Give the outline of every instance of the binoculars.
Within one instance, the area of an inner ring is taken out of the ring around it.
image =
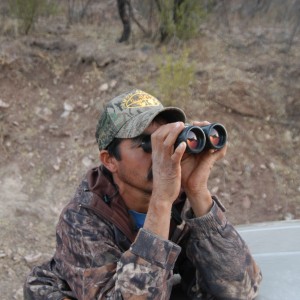
[[[223,148],[226,143],[227,139],[227,134],[226,130],[224,126],[218,123],[213,123],[202,127],[191,125],[186,125],[183,131],[179,135],[176,140],[175,145],[175,149],[181,142],[185,142],[187,146],[185,152],[194,154],[199,153],[206,149],[219,149]],[[147,140],[143,141],[141,146],[145,152],[152,152],[151,145],[151,141],[150,136]]]

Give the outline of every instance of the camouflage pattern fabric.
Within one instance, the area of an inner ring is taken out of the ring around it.
[[[108,175],[99,167],[89,172],[86,179],[81,183],[73,199],[62,212],[57,228],[57,248],[52,260],[40,266],[35,267],[27,277],[24,287],[24,299],[152,299],[212,299],[233,300],[254,299],[258,291],[258,286],[261,280],[261,274],[246,245],[234,228],[226,219],[223,208],[216,197],[211,212],[200,218],[195,218],[183,194],[174,204],[181,213],[183,220],[181,224],[173,225],[170,234],[170,240],[165,240],[143,229],[136,232],[134,224],[121,198]]]
[[[160,101],[153,96],[141,90],[136,89],[118,96],[110,101],[105,108],[99,119],[96,130],[96,139],[100,150],[105,149],[115,137],[118,138],[133,138],[143,133],[143,132],[157,115],[163,113],[166,120],[170,122],[180,121],[185,122],[186,117],[184,113],[181,109],[173,107],[164,107]]]

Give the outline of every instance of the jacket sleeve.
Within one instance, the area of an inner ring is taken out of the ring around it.
[[[195,269],[195,280],[189,285],[188,292],[192,299],[244,300],[253,299],[257,296],[258,286],[262,278],[261,272],[251,255],[247,246],[236,230],[227,220],[224,213],[225,210],[216,198],[212,208],[208,215],[198,218],[193,218],[193,214],[190,210],[186,215],[186,222],[190,229],[190,235],[186,245],[186,255],[191,262]]]
[[[122,252],[114,241],[113,230],[110,224],[104,222],[82,207],[78,211],[70,209],[66,210],[58,225],[57,236],[57,250],[54,258],[60,274],[67,282],[77,299],[168,299],[172,288],[172,270],[181,248],[177,245],[170,241],[161,239],[141,228],[134,242],[127,251]]]

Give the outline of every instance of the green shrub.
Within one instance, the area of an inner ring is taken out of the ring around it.
[[[200,23],[202,22],[206,15],[206,14],[201,4],[201,1],[197,0],[190,0],[188,1],[184,1],[176,10],[176,21],[175,25],[176,29],[176,35],[181,39],[188,39],[192,38],[198,34],[199,28]]]
[[[9,0],[10,13],[17,18],[19,22],[19,26],[22,32],[26,33],[27,35],[34,25],[40,15],[50,15],[56,12],[56,4],[50,1],[44,0]]]
[[[209,8],[207,3],[211,1],[191,0],[187,0],[183,1],[180,5],[175,6],[174,0],[158,0],[159,6],[159,17],[161,26],[161,30],[164,35],[168,37],[176,36],[181,39],[188,39],[194,37],[198,32],[199,26],[207,14]]]
[[[158,64],[159,73],[158,80],[158,86],[160,93],[165,105],[179,105],[184,108],[186,107],[188,102],[191,97],[191,86],[195,79],[195,70],[193,65],[189,61],[189,51],[185,49],[177,56],[171,53],[167,53],[167,49],[164,49],[162,57],[160,57]]]

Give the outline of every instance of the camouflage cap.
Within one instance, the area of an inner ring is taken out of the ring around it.
[[[108,145],[112,142],[114,138],[133,138],[143,133],[143,132],[150,124],[156,116],[160,114],[169,122],[173,122],[180,121],[185,122],[186,117],[184,113],[181,109],[173,107],[164,107],[160,101],[153,96],[141,90],[136,89],[120,95],[111,100],[104,109],[104,110],[99,119],[96,130],[96,139],[100,150],[106,149]]]

